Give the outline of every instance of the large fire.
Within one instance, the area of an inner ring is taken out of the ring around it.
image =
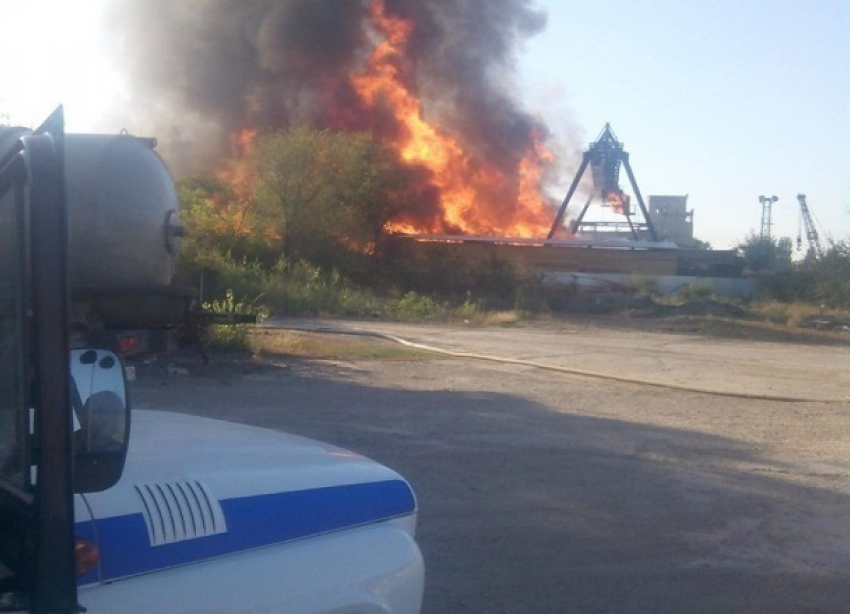
[[[409,45],[416,31],[416,23],[388,13],[385,0],[372,0],[368,10],[370,33],[374,47],[365,62],[348,76],[346,86],[357,96],[360,118],[352,125],[347,125],[346,118],[352,118],[352,109],[329,114],[337,119],[334,129],[371,130],[374,137],[394,149],[406,164],[428,171],[421,174],[429,184],[430,193],[435,193],[439,210],[426,221],[401,216],[391,221],[388,231],[414,234],[456,234],[528,238],[545,236],[553,219],[553,206],[543,194],[543,181],[547,170],[554,162],[553,154],[544,145],[545,134],[540,130],[530,132],[524,154],[507,153],[498,165],[476,155],[474,145],[468,145],[430,118],[416,87],[415,63],[410,60]],[[247,152],[256,135],[255,131],[247,130],[233,137],[235,151]],[[245,180],[237,173],[227,179]]]
[[[380,38],[362,73],[352,76],[352,85],[367,107],[388,106],[403,129],[396,134],[392,143],[405,161],[430,169],[433,185],[438,188],[442,220],[436,220],[432,227],[416,227],[405,221],[396,222],[392,230],[411,232],[444,232],[448,230],[464,234],[527,237],[543,236],[551,223],[551,209],[542,194],[541,186],[546,165],[552,162],[552,155],[541,142],[541,135],[535,135],[524,157],[516,164],[512,176],[493,166],[483,165],[472,157],[459,142],[425,119],[422,103],[409,84],[413,82],[412,65],[407,59],[406,48],[415,30],[415,23],[387,14],[384,0],[373,0],[370,6],[371,23]],[[504,199],[514,201],[505,207]]]

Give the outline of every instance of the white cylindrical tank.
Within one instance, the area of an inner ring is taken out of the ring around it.
[[[154,150],[156,140],[128,135],[65,134],[65,162],[69,217],[69,266],[70,284],[74,292],[120,292],[161,289],[170,285],[175,275],[176,260],[183,234],[176,191],[173,180],[165,164]],[[0,127],[0,159],[12,150],[18,139],[32,132],[28,128]]]
[[[125,135],[67,134],[65,138],[65,159],[69,214],[70,239],[69,250],[70,286],[77,292],[86,292],[154,290],[170,285],[174,277],[183,228],[180,222],[178,200],[173,180],[166,166],[154,150],[155,140]]]
[[[177,259],[184,230],[180,220],[178,200],[173,180],[165,164],[154,150],[156,140],[128,135],[66,134],[64,151],[69,225],[69,250],[68,261],[72,325],[89,331],[128,328],[171,328],[183,322],[197,295],[196,289],[173,285]],[[32,133],[27,128],[0,127],[0,160],[18,148],[18,139]]]

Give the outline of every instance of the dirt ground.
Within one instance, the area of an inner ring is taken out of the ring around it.
[[[690,392],[555,372],[523,365],[424,354],[356,351],[327,361],[264,353],[262,358],[215,356],[209,365],[190,355],[174,363],[140,364],[131,392],[136,407],[174,410],[279,429],[328,441],[358,451],[396,469],[413,483],[420,505],[418,539],[428,567],[423,612],[527,613],[846,612],[850,599],[850,405],[845,402],[780,402]],[[775,347],[730,334],[722,343],[691,337],[692,347],[711,349],[712,382],[735,378],[739,356],[772,358]],[[817,391],[819,372],[825,385],[843,389],[841,370],[850,371],[850,352],[839,336],[831,345],[785,344],[802,363],[819,358],[837,371],[812,369],[805,383]],[[678,351],[682,332],[604,327],[610,337],[610,357],[635,340],[654,340],[653,361],[661,365],[663,351]],[[499,328],[501,346],[490,341],[488,348],[538,358],[550,329],[534,330],[537,337]],[[577,322],[570,338],[598,342],[601,325]],[[664,377],[675,379],[678,359],[664,363]],[[476,343],[477,333],[457,338],[456,343]],[[565,354],[559,357],[565,365],[583,361]],[[439,340],[444,331],[429,328],[428,334]],[[368,340],[379,348],[391,346],[389,341]],[[554,359],[555,350],[545,348],[546,358]],[[427,334],[411,327],[410,336]]]

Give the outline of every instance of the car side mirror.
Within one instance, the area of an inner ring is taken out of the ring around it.
[[[74,452],[74,492],[82,493],[103,491],[114,485],[122,476],[129,439],[130,417],[125,373],[122,361],[114,352],[98,349],[71,349],[71,391],[74,420],[73,446]]]

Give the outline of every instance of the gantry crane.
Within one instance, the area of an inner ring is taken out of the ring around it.
[[[820,241],[811,213],[807,204],[805,194],[798,194],[797,197],[800,205],[802,222],[805,226],[806,234],[810,253],[817,259],[823,258],[824,250]],[[797,248],[799,251],[802,247],[802,232],[799,232],[797,239]]]
[[[595,188],[579,215],[571,224],[574,231],[580,228],[584,217],[592,201],[598,196],[616,212],[625,216],[634,238],[638,239],[638,230],[645,230],[653,242],[658,242],[658,236],[635,180],[629,160],[629,154],[624,151],[622,143],[617,140],[610,125],[606,123],[605,127],[595,142],[591,143],[584,153],[581,165],[559,209],[546,239],[552,239],[562,227],[567,208],[586,170],[590,165]],[[629,197],[619,188],[619,173],[621,164],[625,169],[644,220],[643,224],[636,224],[632,219],[632,209]]]

